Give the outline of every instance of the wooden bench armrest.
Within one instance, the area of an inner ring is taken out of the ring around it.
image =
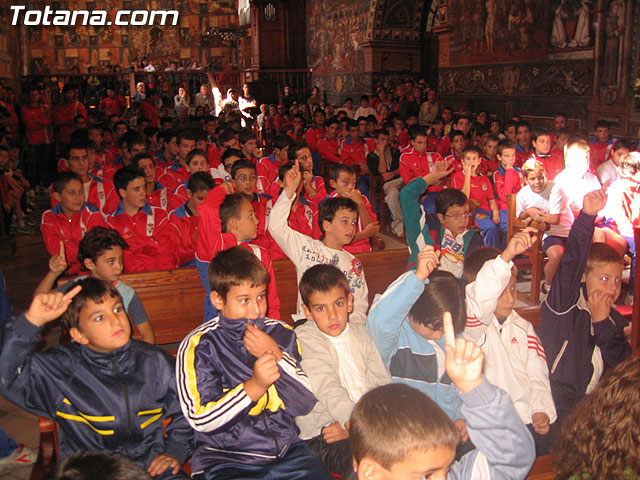
[[[59,455],[58,446],[58,428],[57,423],[50,419],[43,417],[39,417],[39,422],[40,440],[38,450],[38,456],[31,473],[30,480],[40,480],[45,478],[48,474],[51,468],[56,461]]]

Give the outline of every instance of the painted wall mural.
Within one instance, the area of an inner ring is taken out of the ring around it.
[[[370,79],[364,75],[355,72],[364,72],[364,53],[361,47],[366,38],[369,4],[369,0],[307,0],[307,46],[308,66],[312,69],[314,82],[322,88],[340,95],[367,91],[370,87]]]
[[[91,0],[56,0],[51,2],[32,0],[29,7],[42,10],[47,3],[54,9],[104,9],[109,12],[108,17],[113,22],[116,10],[122,9],[137,10],[179,10],[179,20],[177,26],[110,26],[100,27],[79,25],[75,27],[29,27],[29,36],[32,73],[58,73],[68,71],[74,66],[79,66],[83,74],[88,66],[97,66],[101,71],[108,65],[120,65],[125,68],[138,63],[145,57],[158,69],[162,70],[174,62],[180,67],[187,67],[194,62],[204,65],[211,65],[219,69],[231,69],[236,67],[238,62],[237,47],[216,37],[205,35],[211,27],[230,28],[237,27],[237,5],[235,0],[223,0],[207,2],[196,0],[106,0],[102,3]]]

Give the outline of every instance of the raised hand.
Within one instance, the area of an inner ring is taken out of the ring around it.
[[[427,279],[431,272],[435,270],[439,263],[440,251],[435,251],[434,247],[430,245],[427,245],[418,253],[417,260],[416,276],[423,282]]]
[[[81,291],[82,287],[78,285],[64,295],[62,292],[54,292],[39,294],[35,296],[25,316],[29,322],[38,327],[56,319],[66,311],[73,298]]]
[[[607,197],[606,190],[608,186],[608,181],[601,189],[590,192],[586,194],[583,200],[583,210],[586,214],[593,215],[597,215],[597,213],[605,207],[607,201]]]
[[[221,186],[225,191],[228,194],[232,194],[236,192],[235,186],[232,182],[228,181],[226,181],[222,183]]]
[[[462,393],[467,393],[482,383],[483,352],[476,344],[463,338],[456,338],[450,312],[445,312],[443,316],[443,328],[445,340],[445,365],[446,371],[452,381]]]
[[[293,198],[299,186],[302,179],[298,160],[295,160],[295,164],[291,169],[286,172],[285,177],[283,181],[284,185],[284,190],[288,198]]]
[[[59,253],[52,256],[49,261],[49,269],[50,271],[59,275],[65,271],[68,266],[65,255],[65,248],[64,243],[61,239]]]
[[[531,247],[537,238],[538,230],[533,227],[528,227],[513,235],[504,251],[502,252],[501,256],[504,261],[508,262]]]
[[[453,172],[453,167],[451,167],[453,159],[448,161],[441,161],[434,163],[432,171],[428,174],[423,177],[425,181],[429,186],[438,184],[446,177]]]

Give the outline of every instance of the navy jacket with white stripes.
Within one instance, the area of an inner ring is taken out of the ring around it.
[[[292,444],[301,441],[294,417],[309,413],[317,401],[312,392],[309,380],[300,365],[301,356],[295,334],[289,326],[281,321],[261,318],[251,322],[274,339],[283,353],[282,359],[278,362],[280,377],[256,403],[251,400],[244,389],[244,383],[251,378],[256,357],[248,353],[243,342],[247,321],[243,319],[230,320],[219,315],[191,332],[180,344],[176,365],[179,398],[184,415],[195,430],[195,449],[192,459],[192,474],[200,473],[218,463],[269,464],[284,456]]]

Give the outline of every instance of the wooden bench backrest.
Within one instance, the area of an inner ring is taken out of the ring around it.
[[[155,333],[156,343],[160,344],[180,342],[188,333],[203,322],[203,308],[205,291],[195,268],[179,269],[123,274],[121,280],[136,290],[146,310]],[[387,286],[405,270],[409,255],[408,250],[402,249],[358,254],[363,266],[368,286],[370,304],[376,293],[383,293]],[[281,319],[291,323],[291,315],[295,313],[298,293],[295,268],[290,260],[276,260],[273,264],[281,306]]]

